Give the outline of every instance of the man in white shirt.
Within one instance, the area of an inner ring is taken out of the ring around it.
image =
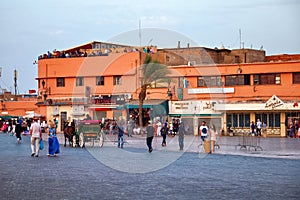
[[[208,131],[208,128],[205,121],[203,121],[202,124],[199,129],[202,141],[204,141],[206,139]]]
[[[38,124],[36,119],[33,119],[32,123],[31,124],[30,130],[31,142],[31,148],[32,154],[31,153],[32,158],[33,156],[38,157],[39,151],[40,143],[39,143],[42,138],[42,133],[40,124],[39,123]]]
[[[256,127],[257,129],[257,136],[261,136],[262,122],[261,123],[260,119],[257,119]]]

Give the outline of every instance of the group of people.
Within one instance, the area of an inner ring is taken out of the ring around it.
[[[206,122],[204,121],[202,121],[201,126],[199,128],[199,134],[201,137],[202,142],[209,141],[211,145],[210,144],[210,149],[209,153],[213,153],[215,148],[216,143],[218,135],[219,135],[216,129],[215,125],[213,125],[207,126]]]
[[[171,136],[178,135],[179,150],[183,151],[184,145],[184,135],[187,134],[187,130],[185,124],[183,120],[176,119],[172,120],[172,123],[169,123],[167,118],[163,124],[162,122],[160,127],[157,123],[158,122],[154,123],[150,120],[149,120],[146,127],[144,131],[147,135],[146,140],[146,144],[148,148],[148,152],[151,153],[153,150],[152,145],[152,141],[155,136],[162,136],[162,140],[161,144],[163,148],[167,146],[167,136],[169,135]],[[106,120],[103,126],[104,131],[108,134],[118,135],[118,147],[123,148],[124,139],[125,131],[124,127],[120,125],[114,120]],[[207,140],[211,141],[211,151],[213,153],[215,144],[217,139],[218,133],[214,125],[208,126],[204,120],[199,128],[199,134],[203,142]],[[128,136],[130,136],[129,134],[128,132]]]
[[[159,121],[155,124],[153,124],[151,120],[149,122],[148,120],[148,125],[145,130],[147,134],[146,145],[147,143],[149,153],[151,153],[153,149],[152,148],[152,142],[153,138],[155,135],[156,133],[156,136],[161,136],[162,138],[162,147],[166,147],[167,143],[166,142],[167,135],[169,134],[170,130],[170,125],[167,119],[163,124],[158,120]],[[184,123],[182,121],[181,125],[179,125],[179,121],[175,122],[178,123],[178,128],[181,127],[179,134],[179,144],[180,150],[183,150],[183,137],[185,133]]]
[[[255,124],[254,121],[252,121],[250,126],[251,130],[250,134],[257,136],[266,136],[267,126],[265,122],[261,122],[260,119],[257,119],[257,121]]]
[[[291,121],[289,125],[289,132],[288,137],[293,138],[300,138],[300,128],[298,120],[293,120],[295,121]]]
[[[42,133],[45,132],[48,134],[48,156],[56,156],[59,152],[60,154],[60,146],[57,138],[56,137],[56,126],[55,122],[51,121],[50,121],[49,125],[44,126],[43,130],[41,124],[38,119],[32,118],[34,119],[29,120],[30,122],[29,129],[29,133],[31,137],[30,139],[31,155],[33,157],[37,157],[39,156],[40,146],[42,141],[43,143]],[[17,138],[17,142],[20,143],[22,138],[21,139],[21,134],[24,129],[22,126],[22,124],[21,120],[22,119],[14,121],[15,125],[14,130]],[[27,126],[26,129],[27,131]]]
[[[84,51],[77,49],[76,51],[70,52],[63,51],[59,51],[55,49],[51,52],[52,51],[46,51],[48,52],[44,54],[39,56],[38,59],[58,58],[62,58],[81,57],[100,56],[106,56],[110,53],[114,52],[115,53],[120,53],[125,52],[123,53],[132,52],[136,52],[141,51],[138,49],[133,47],[131,48],[127,47],[129,48],[123,47],[125,48],[109,48],[97,49],[93,49],[92,51],[89,49],[84,50]],[[143,52],[146,53],[155,53],[155,51],[154,47],[146,47],[148,48],[143,48]],[[86,52],[88,51],[89,53]]]
[[[18,143],[20,143],[22,139],[22,134],[27,134],[31,124],[31,120],[26,118],[21,118],[17,119],[12,119],[0,121],[0,128],[2,132],[7,133],[7,132],[11,134],[12,135],[16,135]]]

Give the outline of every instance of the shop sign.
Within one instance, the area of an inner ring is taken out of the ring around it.
[[[73,115],[84,115],[85,114],[84,110],[84,106],[82,105],[73,105],[72,108]]]
[[[101,95],[97,96],[93,96],[92,99],[92,104],[125,104],[126,100],[125,96],[123,95]]]
[[[265,107],[266,108],[271,108],[273,109],[284,105],[283,101],[279,99],[276,95],[274,95],[266,102]]]
[[[221,93],[234,93],[234,88],[191,88],[193,89],[188,89],[188,94],[211,94],[215,93],[215,94],[219,93],[223,94]]]
[[[215,112],[214,110],[214,106],[215,102],[207,101],[171,101],[169,102],[170,114],[210,114]]]

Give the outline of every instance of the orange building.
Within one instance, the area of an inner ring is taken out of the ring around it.
[[[144,106],[147,110],[148,117],[154,120],[158,118],[162,120],[166,117],[180,117],[186,121],[191,134],[198,134],[198,128],[200,121],[204,120],[211,124],[215,124],[219,130],[227,131],[228,126],[237,132],[249,132],[250,122],[259,119],[267,124],[269,135],[285,136],[288,129],[287,124],[290,117],[299,118],[299,109],[298,104],[300,100],[300,66],[299,55],[289,55],[288,60],[283,60],[282,56],[278,59],[266,56],[264,51],[248,49],[232,50],[224,49],[192,48],[160,49],[146,53],[140,49],[128,46],[97,42],[86,44],[53,54],[40,56],[38,64],[38,71],[39,93],[42,99],[38,104],[40,112],[49,119],[57,117],[62,131],[64,122],[85,118],[86,114],[91,115],[94,119],[111,118],[127,121],[138,104],[137,102],[141,75],[140,67],[146,55],[150,55],[155,59],[169,66],[172,80],[171,84],[154,84],[148,91]],[[165,103],[168,99],[169,106],[165,107]],[[158,112],[162,107],[165,112]]]
[[[300,113],[300,108],[297,103],[300,103],[300,61],[289,61],[285,62],[268,62],[235,64],[204,66],[175,66],[171,68],[179,72],[178,80],[183,79],[188,81],[188,87],[180,87],[180,83],[175,83],[174,87],[175,99],[180,99],[180,101],[169,101],[169,116],[178,116],[188,118],[194,126],[194,132],[196,132],[198,124],[203,120],[207,121],[210,124],[215,124],[221,130],[227,131],[230,126],[236,132],[241,133],[250,131],[250,123],[259,119],[266,123],[268,134],[271,135],[285,136],[287,134],[289,117],[299,119]],[[192,121],[196,119],[196,122]]]
[[[35,95],[26,94],[22,95],[12,95],[11,92],[3,92],[0,96],[1,101],[0,106],[1,112],[0,116],[0,120],[3,119],[9,119],[13,117],[14,118],[25,116],[32,113],[38,114],[40,111],[38,107],[36,106],[37,100],[37,96]]]

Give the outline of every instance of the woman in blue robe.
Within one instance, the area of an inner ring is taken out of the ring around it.
[[[56,136],[56,125],[53,123],[51,123],[48,129],[48,136],[49,134],[48,142],[48,152],[47,156],[49,157],[52,156],[56,157],[59,152],[60,154],[60,148],[59,150],[60,145],[58,140]]]

